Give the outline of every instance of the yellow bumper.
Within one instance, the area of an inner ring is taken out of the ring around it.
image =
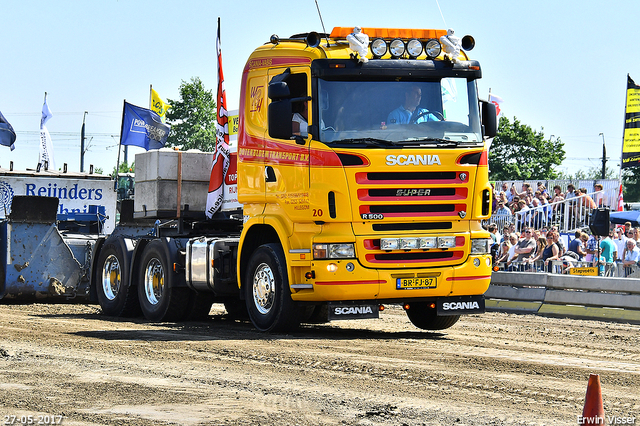
[[[488,288],[491,276],[491,255],[469,256],[470,260],[462,265],[438,268],[418,269],[371,269],[361,266],[355,259],[311,261],[312,278],[306,278],[292,284],[292,299],[298,301],[336,301],[388,299],[396,299],[400,301],[410,298],[419,298],[449,296],[482,295]],[[397,288],[403,286],[409,288]]]

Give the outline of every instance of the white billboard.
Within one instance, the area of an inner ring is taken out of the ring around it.
[[[0,218],[4,218],[10,213],[11,203],[14,196],[19,195],[56,197],[59,199],[58,206],[58,215],[63,215],[77,213],[89,213],[89,205],[103,206],[107,217],[103,233],[110,234],[115,228],[117,194],[114,190],[114,182],[106,176],[90,175],[66,176],[62,174],[58,175],[43,175],[11,172],[7,173],[0,172]]]

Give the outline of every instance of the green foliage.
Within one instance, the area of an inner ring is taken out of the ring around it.
[[[640,201],[640,167],[633,167],[624,169],[622,173],[623,187],[623,195],[625,203],[634,202]]]
[[[126,162],[124,162],[119,164],[117,173],[135,173],[135,162],[131,163],[130,165]],[[116,175],[116,169],[114,166],[112,173],[112,175]]]
[[[184,150],[196,148],[206,152],[215,152],[216,138],[216,105],[214,93],[210,90],[206,90],[201,80],[197,77],[192,77],[189,83],[183,80],[179,88],[180,100],[167,99],[167,102],[171,105],[166,115],[167,122],[171,127],[166,147],[177,146]]]
[[[589,168],[586,172],[583,170],[577,170],[574,174],[566,173],[562,172],[558,173],[557,179],[576,180],[597,180],[602,179],[602,168],[595,166]],[[615,170],[607,166],[605,172],[605,179],[618,179],[618,172]]]
[[[504,116],[500,118],[497,135],[494,139],[489,152],[490,180],[520,180],[555,179],[558,174],[553,168],[559,166],[565,158],[564,144],[559,139],[545,139],[543,131],[538,132],[534,131],[527,125],[521,124],[516,117],[512,123]]]

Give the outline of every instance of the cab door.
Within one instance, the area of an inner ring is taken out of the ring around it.
[[[303,133],[299,135],[293,135],[293,114],[306,118],[307,126],[311,125],[311,112],[309,67],[290,67],[269,70],[268,77],[269,82],[278,82],[281,91],[277,97],[270,91],[270,106],[268,114],[278,114],[279,117],[269,117],[269,131],[265,141],[264,152],[265,164],[265,195],[266,205],[265,214],[285,215],[293,222],[308,222],[310,209],[309,196],[310,135]],[[271,104],[281,102],[284,109]]]

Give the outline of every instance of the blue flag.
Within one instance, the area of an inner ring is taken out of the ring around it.
[[[158,149],[164,146],[167,140],[169,134],[170,126],[162,123],[159,115],[151,110],[135,106],[124,101],[123,122],[121,140],[121,145],[133,145],[141,147],[147,150],[152,149]]]
[[[14,130],[10,124],[6,119],[0,111],[0,145],[8,146],[11,150],[15,149],[14,143],[16,139],[16,134]]]

